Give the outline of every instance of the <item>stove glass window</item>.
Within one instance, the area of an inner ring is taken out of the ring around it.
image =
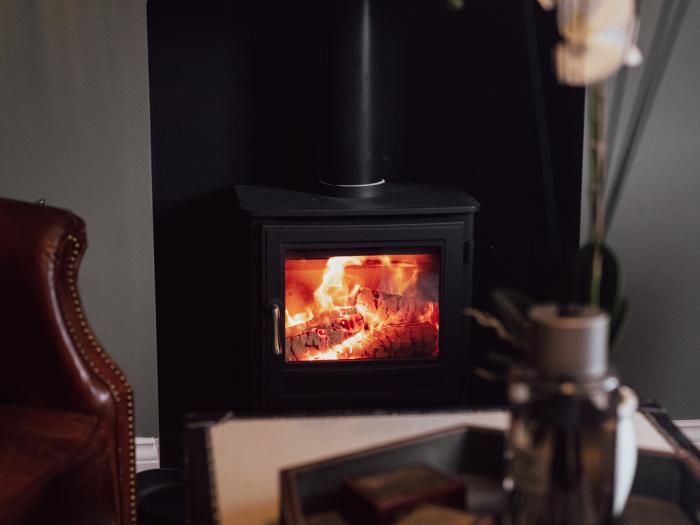
[[[434,358],[438,356],[439,327],[440,255],[436,253],[393,253],[320,256],[311,252],[289,252],[285,259],[285,362]]]

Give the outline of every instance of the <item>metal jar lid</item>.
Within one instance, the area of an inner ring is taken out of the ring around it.
[[[532,364],[539,374],[544,377],[578,380],[587,380],[599,377],[605,374],[608,368],[608,346],[609,318],[607,314],[599,309],[587,306],[562,306],[554,304],[546,304],[533,306],[529,311],[529,317],[533,324],[533,335]]]

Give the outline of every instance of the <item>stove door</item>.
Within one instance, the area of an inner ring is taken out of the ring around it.
[[[264,294],[266,309],[262,324],[262,367],[263,403],[268,408],[374,408],[458,403],[465,384],[468,351],[461,309],[470,302],[464,255],[465,223],[424,220],[419,223],[288,225],[263,225]]]

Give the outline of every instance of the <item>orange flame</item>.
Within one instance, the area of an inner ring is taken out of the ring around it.
[[[336,307],[347,306],[350,298],[360,287],[359,283],[355,283],[351,291],[351,280],[346,278],[346,267],[350,265],[361,266],[364,261],[362,257],[354,257],[340,256],[329,258],[326,267],[321,284],[314,293],[314,297],[316,301],[317,311],[329,311]]]

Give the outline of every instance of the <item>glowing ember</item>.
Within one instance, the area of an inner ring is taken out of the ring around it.
[[[324,259],[287,258],[285,265],[285,301],[286,305],[285,342],[287,361],[335,360],[436,357],[438,353],[439,319],[438,297],[439,293],[439,257],[433,254],[394,254],[369,256],[364,255],[331,257]]]

